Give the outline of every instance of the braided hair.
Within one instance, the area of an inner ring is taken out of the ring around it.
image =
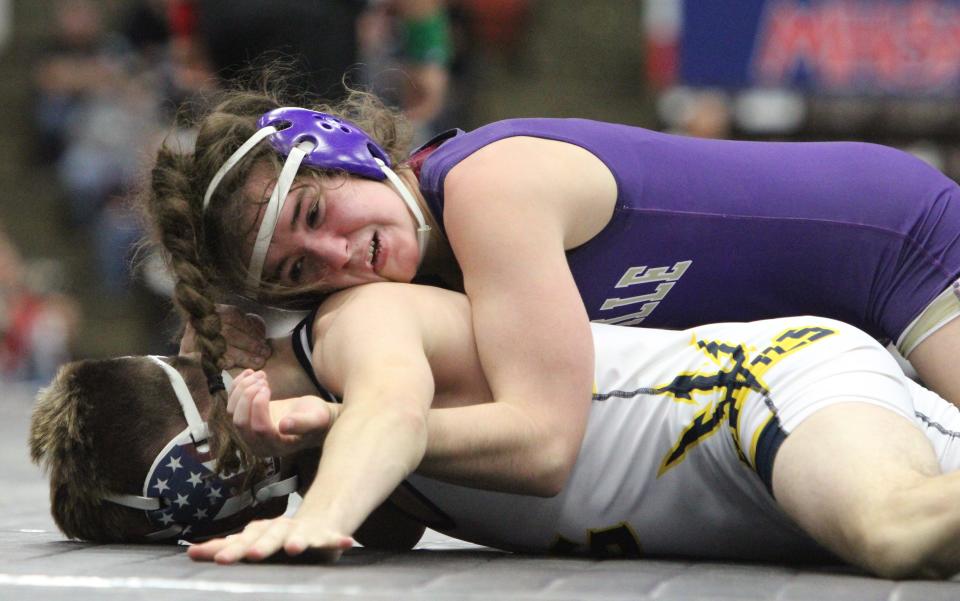
[[[205,212],[202,199],[213,176],[230,155],[256,131],[256,121],[263,113],[282,106],[302,106],[344,117],[360,126],[383,147],[395,164],[404,160],[411,142],[411,128],[398,112],[386,107],[373,95],[353,89],[337,107],[313,103],[308,98],[287,96],[282,89],[283,81],[266,79],[259,89],[246,88],[222,91],[214,99],[214,108],[196,122],[197,136],[193,152],[165,146],[159,150],[148,184],[138,199],[152,242],[162,250],[175,280],[174,302],[183,317],[193,325],[202,365],[211,387],[214,402],[208,417],[213,445],[222,469],[231,469],[239,459],[248,466],[260,465],[236,434],[226,410],[226,398],[218,379],[227,347],[216,310],[216,301],[229,294],[276,306],[305,307],[321,301],[326,291],[322,282],[293,288],[274,283],[264,283],[254,290],[247,286],[247,263],[240,253],[256,227],[256,214],[244,209],[263,200],[247,197],[242,186],[253,169],[265,162],[278,173],[282,159],[266,144],[259,144],[222,180]],[[304,166],[303,170],[321,179],[334,173]]]

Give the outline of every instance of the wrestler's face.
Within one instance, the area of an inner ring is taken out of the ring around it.
[[[329,289],[340,289],[375,281],[410,281],[416,273],[419,257],[415,222],[399,195],[386,183],[347,175],[323,179],[302,171],[291,188],[283,207],[267,253],[261,280],[291,287],[320,284]],[[265,201],[269,199],[276,181],[275,171],[265,162],[253,169],[244,187],[245,196]],[[249,209],[256,212],[256,224],[246,244],[244,259],[249,262],[255,235],[259,228],[264,205],[261,201]]]

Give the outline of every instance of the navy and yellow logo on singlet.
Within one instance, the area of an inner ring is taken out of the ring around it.
[[[739,420],[743,404],[752,391],[769,397],[769,389],[763,378],[766,372],[787,356],[833,334],[836,330],[815,326],[788,329],[774,337],[770,345],[751,358],[750,351],[741,344],[697,339],[695,334],[691,343],[716,365],[716,369],[680,373],[669,382],[655,387],[651,393],[669,397],[678,402],[693,403],[695,395],[719,393],[718,398],[707,403],[684,429],[669,452],[665,455],[658,472],[659,477],[681,462],[689,451],[721,429],[726,424],[741,460],[750,465],[740,439]],[[750,455],[754,458],[757,441],[764,428],[759,428],[750,445]]]
[[[772,410],[769,418],[754,434],[749,447],[745,450],[740,440],[739,421],[744,404],[750,394],[756,393],[770,399],[769,387],[764,378],[768,371],[788,356],[838,332],[834,329],[818,326],[789,328],[772,337],[768,346],[759,352],[741,343],[702,339],[693,334],[690,345],[710,360],[711,367],[677,374],[669,382],[632,391],[615,390],[601,393],[595,387],[593,400],[604,400],[612,397],[629,398],[643,393],[666,397],[674,402],[699,405],[698,396],[708,395],[712,397],[695,413],[664,457],[657,473],[658,477],[680,464],[690,451],[726,426],[729,431],[740,460],[755,470],[767,488],[771,490],[772,459],[785,434],[779,427],[778,418]],[[613,557],[626,558],[643,556],[643,549],[638,534],[629,522],[620,522],[608,527],[587,529],[584,544],[558,535],[550,547],[551,552],[564,555],[583,554],[598,557]]]

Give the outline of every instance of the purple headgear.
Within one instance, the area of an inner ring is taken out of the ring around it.
[[[159,451],[144,479],[142,495],[107,495],[105,500],[136,509],[144,510],[150,523],[158,529],[146,537],[157,541],[169,539],[201,540],[227,534],[228,530],[218,521],[276,497],[286,496],[296,491],[298,483],[296,475],[281,481],[277,460],[267,459],[265,478],[244,489],[244,471],[227,474],[217,472],[209,449],[207,425],[201,417],[184,379],[177,370],[157,357],[147,357],[165,371],[180,404],[188,425]]]
[[[308,142],[313,146],[304,156],[302,164],[319,168],[340,169],[352,174],[381,181],[386,177],[376,159],[381,161],[388,167],[392,166],[387,153],[368,135],[353,123],[331,115],[301,108],[284,107],[267,112],[258,119],[256,128],[261,129],[271,126],[278,130],[268,138],[268,142],[282,156],[289,156],[292,150],[304,142]]]
[[[285,200],[301,163],[318,168],[343,170],[351,174],[380,181],[387,179],[399,194],[418,223],[418,243],[421,262],[425,253],[430,229],[419,206],[408,188],[391,169],[388,155],[368,134],[351,122],[328,114],[297,107],[283,107],[267,112],[257,120],[258,131],[246,141],[227,160],[213,177],[205,194],[203,208],[205,212],[216,188],[225,175],[255,146],[265,138],[281,156],[287,157],[266,208],[254,245],[249,267],[248,284],[254,289],[259,282],[269,245]]]

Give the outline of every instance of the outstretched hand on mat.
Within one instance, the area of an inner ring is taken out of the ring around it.
[[[240,561],[261,561],[282,551],[293,558],[311,550],[310,558],[318,561],[336,562],[343,552],[354,545],[354,539],[330,528],[322,519],[294,516],[255,521],[250,523],[239,533],[191,546],[188,550],[188,556],[195,561],[214,561],[219,564],[231,564]]]
[[[273,401],[269,382],[265,373],[247,369],[234,380],[228,399],[227,408],[239,433],[255,454],[265,457],[290,454],[308,448],[320,447],[340,411],[340,405],[326,402],[316,396],[305,396]]]

